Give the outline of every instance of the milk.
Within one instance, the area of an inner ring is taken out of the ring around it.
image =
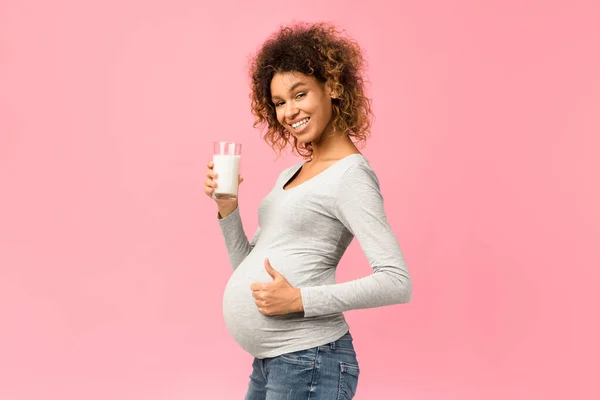
[[[235,155],[213,154],[214,171],[217,175],[216,181],[218,182],[213,197],[217,199],[229,199],[233,200],[237,199],[238,189],[238,180],[240,160],[240,155]]]

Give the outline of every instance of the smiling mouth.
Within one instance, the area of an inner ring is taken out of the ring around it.
[[[311,118],[307,117],[302,120],[295,123],[291,125],[294,130],[294,131],[298,132],[302,130],[306,126],[310,119]]]

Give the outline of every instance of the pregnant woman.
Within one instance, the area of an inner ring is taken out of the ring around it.
[[[319,400],[352,399],[357,391],[359,368],[350,332],[342,312],[409,302],[411,295],[411,281],[398,242],[387,221],[377,176],[355,144],[366,139],[370,129],[371,108],[363,86],[363,59],[359,46],[328,24],[297,24],[280,29],[266,41],[255,56],[251,65],[252,107],[257,126],[266,126],[265,140],[277,152],[289,145],[303,160],[281,172],[272,189],[262,201],[258,210],[259,226],[250,241],[244,232],[237,201],[217,200],[219,222],[233,271],[224,293],[223,312],[228,330],[240,346],[254,357],[246,400],[313,399]],[[371,275],[352,281],[336,284],[335,275],[337,264],[355,236],[358,240],[373,270]],[[211,197],[219,182],[209,161],[204,193]]]

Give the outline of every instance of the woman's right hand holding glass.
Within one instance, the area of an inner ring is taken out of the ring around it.
[[[214,192],[218,185],[218,177],[214,169],[214,164],[212,160],[207,165],[208,169],[206,174],[206,178],[204,187],[204,191],[206,195],[214,200],[217,204],[218,210],[221,218],[225,218],[238,207],[238,200],[218,200],[213,198]],[[243,175],[238,175],[238,185],[242,183],[243,179]]]

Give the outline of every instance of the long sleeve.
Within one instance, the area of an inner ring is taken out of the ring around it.
[[[388,223],[384,208],[378,180],[374,172],[363,165],[354,165],[345,172],[336,200],[335,211],[337,217],[343,224],[357,239],[374,271],[369,276],[348,282],[337,284],[300,288],[304,305],[305,317],[320,316],[352,310],[384,306],[409,302],[412,294],[412,286],[410,276],[397,240]]]
[[[249,242],[244,230],[238,207],[226,217],[219,219],[219,223],[226,247],[231,266],[235,270],[251,251],[254,247],[260,235],[260,226],[256,231],[251,241]]]

